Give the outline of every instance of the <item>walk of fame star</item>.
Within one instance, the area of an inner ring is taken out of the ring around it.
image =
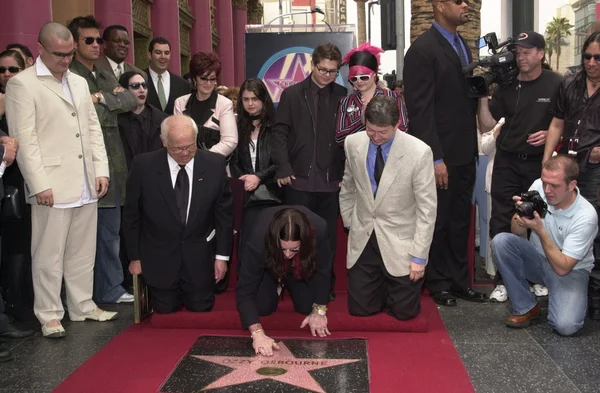
[[[202,389],[203,391],[265,379],[271,379],[306,389],[316,393],[327,393],[321,386],[307,371],[314,370],[356,362],[362,359],[338,359],[298,358],[293,355],[284,343],[280,342],[280,351],[275,351],[272,357],[259,356],[253,357],[215,356],[205,356],[193,355],[192,357],[197,358],[232,368],[233,371],[210,384]]]

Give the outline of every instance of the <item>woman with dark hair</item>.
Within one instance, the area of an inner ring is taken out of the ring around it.
[[[148,88],[147,83],[141,73],[133,71],[123,73],[119,79],[119,83],[122,87],[131,91],[136,98],[137,102],[137,107],[130,112],[123,113],[118,115],[118,120],[119,130],[123,144],[127,165],[130,169],[131,162],[136,155],[161,149],[163,146],[160,137],[160,126],[162,122],[167,116],[165,113],[147,103]]]
[[[269,145],[270,134],[274,119],[274,105],[267,89],[261,79],[251,78],[244,82],[240,88],[238,103],[237,127],[239,138],[238,144],[230,162],[231,176],[243,181],[244,193],[243,204],[242,232],[238,246],[240,253],[246,238],[245,234],[250,232],[254,221],[259,211],[265,207],[281,204],[281,193],[275,179],[276,166],[272,163]]]
[[[18,51],[11,50],[7,50],[0,53],[0,127],[6,131],[7,129],[7,125],[5,117],[5,100],[4,93],[6,89],[6,85],[10,79],[25,68],[25,61]]]
[[[262,211],[254,224],[238,265],[239,275],[236,288],[236,301],[243,328],[249,330],[253,339],[253,347],[256,353],[266,356],[271,356],[274,349],[279,349],[276,343],[266,335],[258,317],[269,315],[276,311],[281,288],[286,288],[289,292],[296,312],[307,316],[300,325],[301,329],[308,325],[313,336],[325,337],[331,334],[328,329],[326,314],[331,282],[331,254],[328,240],[327,225],[324,220],[306,208],[299,206],[280,206],[268,208]]]
[[[199,52],[192,57],[189,66],[189,71],[192,87],[192,93],[180,97],[175,101],[174,114],[184,114],[193,118],[199,128],[198,139],[198,148],[215,152],[227,157],[234,151],[238,140],[238,134],[231,100],[217,93],[215,89],[221,69],[221,63],[219,58],[215,53]]]

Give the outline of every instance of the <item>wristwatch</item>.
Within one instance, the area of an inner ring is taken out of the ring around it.
[[[102,97],[101,93],[97,92],[93,94],[96,98],[98,101],[99,102],[101,101]]]
[[[322,316],[325,316],[328,309],[325,305],[321,305],[313,304],[313,313],[315,313]]]

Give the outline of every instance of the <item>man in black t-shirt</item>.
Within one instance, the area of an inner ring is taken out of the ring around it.
[[[562,76],[541,67],[545,57],[545,41],[543,36],[534,31],[521,33],[517,39],[517,60],[520,74],[510,86],[496,88],[490,102],[487,97],[481,98],[478,113],[479,128],[482,133],[490,131],[503,116],[506,121],[496,140],[496,154],[493,167],[491,191],[492,210],[490,222],[490,238],[501,232],[510,232],[510,222],[515,210],[512,197],[528,190],[530,186],[540,175],[545,142],[552,116],[549,112],[550,103],[562,81]],[[495,280],[496,287],[490,297],[490,301],[501,302],[507,301],[507,293],[498,271]],[[539,295],[543,295],[543,288],[539,288]]]

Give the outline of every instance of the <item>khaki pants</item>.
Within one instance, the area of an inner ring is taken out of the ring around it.
[[[64,312],[60,295],[63,277],[66,285],[66,296],[68,310],[71,316],[80,316],[91,312],[97,307],[92,299],[96,245],[97,221],[97,203],[92,203],[75,208],[57,209],[32,204],[32,273],[35,298],[34,303],[34,313],[42,325],[52,320],[62,320]]]

